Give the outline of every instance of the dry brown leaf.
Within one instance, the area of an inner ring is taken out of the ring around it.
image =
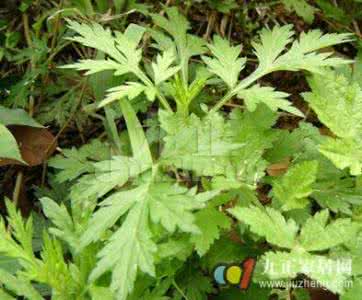
[[[55,150],[58,144],[55,142],[55,138],[48,129],[44,128],[37,128],[26,126],[14,125],[7,127],[11,132],[15,138],[18,144],[23,160],[27,162],[28,166],[36,166],[42,164]],[[24,165],[20,162],[15,160],[5,159],[0,159],[0,166],[10,165],[15,164],[20,165]]]
[[[279,176],[287,172],[288,169],[290,164],[290,160],[288,157],[280,162],[272,164],[273,165],[268,166],[267,171],[268,175],[271,176]]]
[[[325,127],[323,127],[319,128],[319,130],[320,134],[326,136],[335,137],[335,136],[331,130],[329,128]]]
[[[326,290],[319,288],[310,288],[309,291],[311,298],[311,300],[338,300],[339,298],[338,296]]]

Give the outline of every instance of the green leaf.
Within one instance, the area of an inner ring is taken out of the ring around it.
[[[20,109],[10,109],[0,105],[0,124],[7,126],[8,125],[21,125],[40,128],[40,127],[44,127],[42,125],[38,123],[27,114],[24,110]]]
[[[5,290],[0,289],[0,295],[1,299],[6,300],[16,300],[16,298],[15,298],[4,291]]]
[[[355,58],[355,62],[353,70],[353,81],[358,83],[362,89],[362,49],[360,48],[356,57]]]
[[[221,0],[223,1],[215,0],[212,0],[208,1],[208,6],[209,4],[210,8],[217,10],[222,13],[224,14],[228,14],[233,10],[238,8],[239,7],[237,2],[235,1],[237,0]]]
[[[355,181],[351,178],[344,178],[345,175],[342,171],[339,177],[334,174],[322,180],[317,181],[314,185],[314,190],[311,197],[315,199],[321,207],[330,209],[333,213],[342,213],[348,215],[352,215],[352,208],[355,206],[362,206],[362,193],[361,188],[355,186]]]
[[[260,288],[259,284],[254,284],[252,283],[248,289],[248,290],[242,292],[239,290],[233,287],[221,291],[215,299],[216,300],[228,300],[232,299],[245,300],[268,300],[270,297],[271,290],[267,288]],[[296,300],[300,300],[302,299],[298,299]]]
[[[212,274],[213,269],[222,262],[223,263],[231,264],[237,262],[241,262],[248,257],[253,256],[259,254],[258,250],[252,249],[245,245],[241,245],[240,243],[230,239],[227,235],[223,235],[211,245],[210,249],[201,259],[201,263],[203,268],[207,269]]]
[[[304,289],[297,289],[293,291],[293,295],[296,299],[297,300],[311,300],[311,296],[308,290]]]
[[[208,294],[212,292],[213,288],[212,289],[211,279],[205,276],[196,269],[189,268],[189,270],[185,271],[180,274],[180,280],[178,284],[185,295],[187,299],[198,300],[207,300]],[[185,298],[177,291],[173,298],[175,300],[181,300]]]
[[[357,83],[350,84],[345,77],[332,71],[328,71],[323,75],[314,75],[308,78],[308,82],[313,92],[304,93],[302,94],[304,98],[315,112],[316,112],[320,121],[324,124],[336,135],[341,138],[352,138],[362,136],[360,129],[362,125],[361,117],[362,113],[362,91]]]
[[[16,278],[9,274],[4,270],[0,269],[0,280],[8,289],[13,291],[19,296],[23,295],[28,299],[43,299],[32,286],[30,282],[36,282],[48,285],[53,289],[53,296],[60,295],[67,297],[78,292],[78,286],[73,279],[69,268],[64,260],[63,253],[60,242],[50,239],[46,231],[43,236],[43,247],[40,256],[41,260],[35,256],[32,245],[33,235],[32,219],[30,218],[26,221],[23,220],[20,212],[16,211],[15,205],[7,200],[6,203],[8,214],[8,226],[10,230],[6,229],[2,218],[0,222],[0,229],[2,238],[0,240],[0,252],[9,257],[16,258],[23,269],[17,272]]]
[[[126,85],[109,89],[106,99],[100,102],[98,108],[127,96],[130,99],[137,97],[143,90],[150,99],[152,92],[154,95],[152,82],[142,70],[139,65],[142,58],[142,49],[139,49],[138,46],[143,36],[145,29],[142,27],[131,23],[127,28],[124,33],[116,32],[112,32],[108,29],[104,29],[101,25],[94,23],[90,25],[86,24],[80,24],[74,21],[67,20],[70,28],[79,34],[69,39],[80,43],[86,46],[94,48],[102,52],[111,58],[95,60],[86,59],[74,64],[63,66],[63,68],[70,68],[80,70],[85,70],[87,75],[108,70],[109,71],[114,71],[114,75],[123,75],[129,73],[133,73],[143,83],[131,82]],[[97,56],[102,58],[102,55]]]
[[[69,64],[65,66],[61,67],[67,69],[75,69],[79,71],[87,71],[83,74],[85,75],[89,75],[108,70],[117,70],[120,68],[120,64],[117,62],[111,59],[97,60],[85,59],[73,64]]]
[[[52,293],[54,296],[61,295],[65,298],[70,298],[71,296],[80,292],[79,286],[76,278],[73,276],[78,273],[79,275],[79,270],[77,270],[75,265],[68,265],[65,260],[61,242],[58,240],[50,238],[48,234],[44,232],[43,239],[43,248],[40,254],[42,261],[37,274],[37,281],[48,284],[52,289]],[[72,271],[77,273],[72,273]]]
[[[307,206],[309,202],[307,198],[313,191],[312,184],[315,182],[318,168],[318,161],[306,161],[292,166],[281,178],[276,180],[273,184],[273,195],[282,205],[282,210],[289,210],[294,209],[303,208]]]
[[[288,44],[293,41],[292,36],[295,34],[290,25],[280,27],[276,26],[271,30],[267,29],[263,29],[260,34],[260,42],[253,42],[253,46],[259,61],[258,69],[256,73],[265,74],[273,71],[284,70],[294,71],[301,70],[306,70],[315,73],[321,73],[324,67],[331,66],[336,66],[342,64],[349,63],[350,61],[338,58],[331,58],[332,52],[317,53],[316,50],[347,42],[351,40],[351,34],[323,34],[318,30],[314,30],[301,34],[299,40],[295,40],[290,48],[286,53],[282,54]],[[243,81],[240,86],[244,86]]]
[[[340,218],[333,222],[327,225],[328,220],[329,216],[328,210],[323,210],[323,211],[316,213],[313,217],[308,219],[305,224],[302,228],[300,236],[300,242],[302,247],[307,251],[323,251],[335,247],[348,241],[353,239],[356,235],[357,231],[357,227],[352,223],[350,219],[344,219]]]
[[[337,258],[339,257],[343,257],[347,259],[346,261],[345,268],[352,272],[352,275],[356,277],[361,275],[362,273],[362,259],[360,255],[362,247],[362,244],[361,233],[358,233],[355,237],[347,242],[344,243],[343,247],[339,247],[334,251],[333,256]],[[350,259],[353,261],[348,261]]]
[[[71,197],[73,200],[73,204],[81,205],[84,207],[90,203],[82,201],[85,200],[94,200],[103,196],[114,188],[125,184],[129,179],[138,175],[144,172],[150,168],[150,165],[131,157],[121,156],[114,156],[112,159],[94,163],[95,172],[93,173],[82,176],[78,181],[71,189]]]
[[[38,264],[33,254],[31,242],[32,242],[32,233],[31,222],[27,222],[25,230],[24,228],[19,228],[18,230],[14,230],[14,233],[7,230],[3,218],[0,221],[0,230],[2,238],[0,240],[0,250],[2,254],[10,258],[18,259],[19,264],[23,267],[25,267],[33,272],[37,271]],[[15,217],[15,219],[11,218],[9,219],[12,223],[19,222],[18,217]],[[19,243],[13,238],[12,233],[16,239],[19,239]],[[18,225],[18,227],[24,227],[23,223]]]
[[[277,133],[277,138],[276,138],[272,148],[268,150],[265,156],[266,160],[272,163],[278,163],[282,161],[291,157],[298,157],[302,152],[306,152],[305,148],[310,141],[314,141],[313,137],[319,138],[320,136],[318,129],[309,123],[300,123],[299,127],[290,132],[287,130],[279,130]],[[315,156],[302,157],[305,159],[315,159]],[[320,156],[317,149],[316,150],[317,154],[320,158]],[[312,143],[313,146],[318,143]]]
[[[360,87],[357,83],[349,83],[345,77],[334,72],[330,71],[323,76],[315,75],[308,80],[313,92],[303,93],[303,96],[317,114],[320,121],[326,125],[337,137],[335,138],[328,137],[320,147],[320,152],[327,157],[340,169],[349,168],[352,175],[361,175],[362,155],[360,144],[362,137],[361,132],[362,124],[361,120],[362,114],[362,91]]]
[[[157,249],[155,244],[152,240],[150,231],[148,227],[148,207],[146,201],[138,201],[131,209],[121,227],[111,236],[106,245],[98,254],[99,260],[96,266],[92,271],[90,277],[90,281],[94,281],[106,271],[112,270],[111,290],[115,291],[117,295],[117,299],[126,300],[128,295],[133,289],[138,269],[154,277],[155,273],[154,260],[153,256]]]
[[[191,211],[204,206],[202,202],[197,201],[197,198],[186,189],[176,185],[171,185],[167,183],[159,184],[153,187],[152,185],[149,191],[148,200],[150,207],[150,212],[151,220],[155,223],[160,223],[168,231],[172,233],[178,227],[181,231],[193,233],[199,233],[199,229],[195,224],[195,219]],[[213,195],[207,194],[211,199]],[[202,193],[196,196],[202,197]]]
[[[154,23],[170,35],[171,35],[175,43],[180,65],[181,69],[183,83],[188,84],[189,80],[188,79],[189,59],[193,56],[202,54],[205,50],[204,48],[205,42],[204,40],[196,36],[186,33],[190,29],[190,25],[186,18],[180,13],[176,7],[165,7],[164,10],[167,14],[167,18],[158,14],[151,14]],[[152,36],[156,41],[160,43],[160,47],[164,50],[169,50],[169,47],[174,47],[172,44],[170,39],[161,34],[151,30]]]
[[[76,178],[85,173],[90,173],[95,170],[94,161],[100,161],[105,160],[110,158],[110,149],[108,145],[96,139],[78,149],[74,148],[68,149],[63,149],[62,154],[54,157],[49,160],[48,165],[59,170],[56,175],[56,180],[61,183],[66,181],[70,181]]]
[[[163,243],[158,244],[158,249],[156,259],[156,261],[160,260],[161,261],[166,258],[170,258],[171,259],[176,258],[181,261],[186,261],[187,259],[192,253],[194,249],[193,245],[191,244],[189,236],[185,234],[178,237],[180,238],[170,239]]]
[[[146,171],[152,167],[152,157],[141,125],[138,120],[136,115],[129,103],[126,100],[121,102],[121,108],[127,124],[129,136],[134,157],[120,156],[113,156],[112,159],[99,162],[93,164],[94,172],[83,176],[78,181],[71,189],[72,209],[75,218],[87,219],[93,211],[97,204],[96,200],[109,192],[116,187],[122,187],[128,180],[137,176]]]
[[[128,214],[121,226],[109,239],[106,245],[97,255],[100,259],[96,267],[92,272],[91,280],[95,280],[108,270],[112,270],[112,289],[117,291],[120,299],[125,299],[132,290],[138,268],[149,275],[154,276],[154,256],[156,252],[156,246],[152,239],[149,220],[156,224],[160,223],[166,230],[172,233],[178,228],[185,232],[198,233],[198,229],[194,222],[193,210],[203,207],[205,201],[215,196],[217,192],[209,193],[209,192],[197,194],[195,190],[191,190],[168,182],[154,182],[152,177],[147,182],[134,189],[115,193],[101,202],[101,208],[94,213],[86,230],[81,239],[81,247],[84,247],[93,241],[99,240],[106,230],[115,225],[122,215]]]
[[[307,23],[312,23],[314,19],[314,15],[317,10],[316,8],[315,8],[306,1],[304,0],[282,0],[283,3],[289,11],[293,11],[294,10],[298,16],[302,17]]]
[[[172,298],[165,296],[171,287],[172,282],[171,278],[160,279],[156,282],[149,277],[143,276],[138,279],[136,283],[134,291],[126,300],[169,300]]]
[[[326,67],[336,67],[343,64],[347,64],[353,62],[337,57],[332,57],[333,52],[317,52],[317,50],[339,44],[348,42],[352,40],[352,34],[323,34],[318,30],[314,30],[301,34],[299,40],[293,40],[294,32],[290,24],[285,26],[275,26],[271,29],[264,28],[260,33],[260,39],[252,43],[255,54],[258,58],[259,64],[255,71],[240,82],[214,106],[211,112],[215,112],[231,98],[247,88],[260,78],[272,72],[279,71],[299,71],[303,70],[315,73],[323,73]],[[290,48],[286,49],[291,42],[292,44]],[[300,113],[294,110],[293,113]]]
[[[136,82],[128,82],[124,85],[118,86],[108,89],[105,98],[98,104],[98,108],[104,107],[105,106],[115,101],[121,100],[123,101],[132,100],[139,96],[141,93],[146,92],[149,88],[146,86],[140,83]]]
[[[116,32],[115,37],[109,29],[105,29],[100,25],[96,23],[89,25],[85,23],[81,24],[74,21],[68,20],[68,27],[77,33],[77,35],[68,39],[70,40],[78,42],[88,47],[94,48],[105,53],[111,57],[114,61],[109,60],[105,63],[103,69],[100,65],[106,61],[94,61],[90,62],[90,60],[82,61],[78,64],[72,65],[68,67],[74,68],[75,67],[82,70],[87,70],[88,68],[90,74],[100,71],[114,69],[118,64],[116,74],[121,75],[127,73],[136,73],[140,70],[138,66],[142,56],[142,50],[137,49],[138,44],[144,33],[144,28],[134,24],[129,25],[125,33]]]
[[[153,161],[152,157],[145,134],[143,128],[138,119],[134,110],[128,101],[123,100],[119,103],[126,122],[128,131],[128,134],[130,138],[133,155],[133,157],[142,163],[142,164],[151,166]]]
[[[283,70],[295,71],[300,70],[305,70],[314,73],[323,73],[325,67],[335,67],[339,65],[351,63],[351,61],[336,57],[331,57],[332,52],[316,52],[316,50],[325,48],[343,43],[349,42],[352,38],[352,34],[338,34],[334,33],[328,34],[324,34],[318,30],[313,30],[302,34],[301,33],[299,40],[294,41],[289,51],[288,51],[277,59],[274,64],[273,69],[274,71]]]
[[[165,139],[165,147],[162,156],[162,162],[166,164],[170,164],[183,169],[192,170],[198,175],[203,175],[207,176],[220,175],[233,172],[230,159],[233,150],[239,149],[243,145],[233,143],[230,137],[227,133],[227,125],[222,117],[217,114],[212,114],[205,118],[201,119],[194,115],[185,118],[184,116],[160,111],[159,115],[161,126],[167,133]]]
[[[43,298],[31,284],[30,281],[29,281],[24,278],[18,278],[7,272],[1,269],[0,270],[0,281],[8,290],[12,291],[18,296],[23,296],[30,300],[43,300]],[[8,297],[12,300],[14,298]],[[5,300],[7,298],[1,298]]]
[[[215,240],[219,239],[221,229],[229,229],[231,225],[230,219],[221,212],[214,208],[210,207],[201,210],[195,214],[196,218],[196,222],[195,223],[201,231],[201,234],[196,234],[191,237],[191,242],[195,244],[196,249],[199,255],[202,256],[208,251]]]
[[[234,88],[238,80],[239,75],[241,71],[245,66],[246,58],[239,58],[240,53],[242,49],[241,45],[234,46],[230,46],[230,44],[227,40],[223,39],[219,36],[215,36],[212,44],[207,45],[214,57],[214,58],[203,56],[202,59],[207,65],[210,72],[215,74],[223,80],[227,84],[230,89]]]
[[[320,152],[332,161],[336,167],[342,170],[349,167],[351,175],[358,175],[362,174],[361,170],[362,168],[362,151],[361,144],[356,141],[356,140],[348,138],[338,139],[328,138],[327,141],[320,146]]]
[[[74,21],[68,20],[68,28],[79,34],[69,39],[77,42],[89,47],[91,47],[101,51],[107,54],[111,57],[118,62],[124,62],[124,58],[122,54],[117,49],[114,37],[109,29],[105,29],[100,25],[96,23],[92,23],[91,25],[85,24],[81,24]]]
[[[72,199],[86,211],[90,208],[94,207],[94,200],[103,196],[117,186],[122,186],[131,178],[136,176],[146,171],[152,167],[152,158],[146,137],[145,136],[142,126],[139,122],[135,113],[132,107],[127,100],[122,100],[120,104],[126,123],[133,153],[133,157],[119,156],[112,157],[112,159],[103,161],[93,164],[96,172],[81,177],[77,184],[72,188],[71,195]],[[83,199],[92,200],[92,204],[88,201],[84,202]],[[90,206],[86,210],[84,205]]]
[[[172,66],[176,58],[174,51],[171,47],[162,54],[164,55],[158,55],[155,62],[152,63],[152,67],[154,76],[154,81],[156,85],[158,85],[174,75],[175,74],[180,70],[180,66]]]
[[[195,224],[194,216],[191,212],[196,209],[203,207],[205,202],[215,196],[218,192],[195,194],[195,191],[187,189],[175,184],[165,182],[161,183],[148,183],[131,190],[117,192],[109,197],[100,204],[101,208],[94,213],[87,229],[82,237],[81,245],[85,246],[93,241],[97,241],[106,230],[115,224],[122,215],[133,207],[135,203],[142,202],[147,203],[151,220],[155,223],[161,223],[163,227],[171,233],[175,231],[177,226],[181,231],[199,233],[198,227]]]
[[[92,297],[93,300],[101,299],[104,300],[114,300],[114,297],[112,292],[109,288],[105,287],[97,286],[92,285],[90,288],[90,293]]]
[[[7,218],[9,225],[12,229],[11,233],[16,239],[28,257],[35,260],[35,257],[33,253],[32,242],[33,227],[32,223],[32,219],[31,217],[25,222],[22,217],[20,212],[16,208],[15,204],[8,199],[6,199],[5,203],[6,205],[8,216]],[[16,255],[17,250],[13,252],[15,253],[10,253]],[[7,233],[8,237],[11,236]],[[15,240],[14,243],[15,245]]]
[[[92,74],[89,78],[89,85],[91,86],[96,102],[98,103],[103,99],[105,95],[107,90],[120,84],[124,82],[124,79],[120,77],[113,76],[113,74],[112,70],[105,70],[107,71],[102,71],[96,74]],[[95,58],[98,60],[106,59],[105,58],[106,55],[103,52],[97,51]]]
[[[340,7],[335,5],[328,0],[316,0],[317,5],[320,7],[323,12],[323,14],[326,18],[337,21],[338,22],[347,26],[352,22],[352,20],[344,9]]]
[[[357,277],[353,282],[353,286],[347,290],[346,291],[341,297],[341,300],[354,300],[359,298],[362,292],[362,284],[361,279],[357,279]]]
[[[120,14],[124,8],[127,3],[125,0],[113,0],[113,2],[115,9],[116,14]]]
[[[0,158],[14,159],[15,160],[25,163],[22,158],[16,141],[12,134],[11,133],[4,125],[0,124],[0,142],[2,146],[0,150]]]
[[[255,111],[258,104],[262,102],[266,104],[272,111],[276,111],[279,109],[286,111],[298,116],[303,117],[304,115],[300,110],[292,106],[292,103],[286,100],[289,94],[282,92],[275,91],[275,89],[271,87],[262,87],[258,84],[257,84],[247,89],[241,90],[238,94],[238,98],[244,99],[246,106],[249,111]]]
[[[78,250],[79,244],[78,237],[75,232],[76,230],[72,218],[69,213],[67,209],[64,205],[59,205],[49,198],[44,197],[40,199],[42,205],[43,211],[47,218],[49,218],[56,227],[49,228],[49,232],[53,234],[61,239],[66,242],[71,246],[73,250]]]
[[[178,114],[186,116],[189,115],[189,108],[192,102],[202,91],[205,86],[210,75],[204,68],[200,68],[196,70],[195,80],[194,78],[193,82],[189,85],[185,85],[178,74],[174,76],[174,80],[171,83],[171,93],[177,105],[177,110]]]
[[[306,252],[291,251],[290,253],[286,252],[276,252],[268,251],[263,257],[265,264],[265,268],[264,272],[270,279],[275,280],[286,279],[288,278],[293,279],[299,274],[304,274],[312,279],[316,280],[326,288],[335,293],[340,293],[344,290],[345,281],[348,279],[349,275],[345,273],[336,271],[338,261],[332,260],[327,257],[318,255],[312,255]],[[332,266],[332,271],[328,271],[329,266]]]
[[[184,51],[187,41],[187,32],[190,28],[188,20],[180,13],[176,7],[166,7],[165,10],[167,14],[168,18],[164,17],[159,14],[153,14],[151,15],[155,24],[170,34],[174,38],[179,50]]]
[[[18,262],[16,258],[6,257],[8,256],[1,255],[0,258],[0,269],[2,269],[13,274],[17,272],[21,267]]]
[[[233,179],[243,183],[247,183],[255,187],[257,181],[264,176],[264,171],[267,166],[267,162],[264,160],[263,155],[265,151],[273,146],[273,142],[278,136],[272,127],[275,123],[277,119],[277,115],[263,104],[262,104],[257,107],[255,111],[251,112],[247,110],[243,112],[238,109],[234,109],[230,115],[230,121],[227,128],[227,136],[231,136],[231,142],[242,145],[243,146],[232,153],[232,162],[234,179],[230,174],[227,176],[229,180]],[[258,123],[254,121],[258,119]]]
[[[117,156],[105,156],[98,160],[91,152],[98,152],[97,147],[91,150],[64,151],[65,159],[56,158],[53,163],[62,181],[78,179],[67,198],[71,199],[71,209],[47,199],[41,199],[44,213],[53,224],[47,231],[59,239],[54,240],[46,236],[40,260],[28,251],[30,221],[18,230],[7,232],[5,222],[1,222],[0,252],[17,258],[28,274],[41,274],[43,282],[50,283],[55,295],[81,295],[88,292],[93,298],[138,299],[179,299],[206,300],[214,291],[210,279],[204,274],[220,262],[240,262],[249,255],[264,255],[266,247],[260,247],[260,237],[265,239],[270,249],[289,249],[284,252],[267,252],[266,257],[280,265],[283,260],[293,259],[291,271],[274,277],[290,280],[300,273],[322,282],[333,291],[341,293],[341,283],[336,283],[332,275],[327,276],[317,270],[305,270],[299,261],[326,264],[337,252],[349,257],[352,253],[347,244],[357,238],[358,224],[352,221],[360,215],[354,206],[358,201],[357,180],[333,165],[326,157],[332,152],[348,157],[332,158],[339,167],[352,167],[352,175],[361,170],[359,144],[362,140],[358,105],[350,105],[347,117],[343,112],[331,122],[331,112],[341,111],[337,105],[320,111],[321,121],[333,131],[335,137],[321,135],[316,127],[305,125],[289,134],[278,120],[278,109],[303,117],[302,113],[287,100],[288,94],[256,83],[260,78],[274,71],[304,71],[329,75],[325,67],[334,67],[350,62],[319,49],[350,41],[350,34],[323,34],[316,30],[301,34],[299,39],[294,39],[291,25],[262,30],[259,42],[252,43],[259,63],[254,73],[239,81],[240,72],[247,61],[241,57],[241,45],[234,46],[217,35],[209,47],[210,53],[204,57],[206,41],[188,33],[191,25],[174,5],[162,8],[164,14],[152,14],[155,26],[148,31],[156,44],[151,44],[151,56],[143,61],[143,48],[140,44],[145,28],[131,24],[124,33],[114,32],[96,24],[80,24],[70,20],[70,27],[77,33],[71,39],[105,53],[101,60],[85,60],[69,67],[93,74],[101,71],[121,77],[121,86],[110,85],[103,106],[118,99],[127,128],[120,136],[127,139],[127,149],[118,146]],[[219,113],[203,104],[201,108],[190,105],[193,100],[206,103],[203,92],[207,84],[213,84],[223,80],[229,91],[218,103],[224,103],[237,96],[244,99],[246,110],[234,109]],[[139,122],[131,101],[152,101],[157,97],[168,111],[159,110],[151,121]],[[327,189],[332,177],[342,196],[348,198],[344,190],[353,190],[352,200],[344,201],[344,206],[331,197],[330,202],[323,201],[319,188]],[[281,158],[293,162],[288,172],[278,178],[265,177],[266,167]],[[231,226],[230,217],[221,209],[223,205],[241,224],[236,227],[242,235],[243,245],[229,240],[226,232]],[[307,208],[309,197],[316,200],[320,206],[332,209],[334,201],[337,213],[330,222],[327,212],[317,213],[311,218],[312,206]],[[358,103],[360,89],[338,86],[344,92],[332,91],[337,98]],[[264,207],[258,198],[266,198],[270,185],[275,208]],[[113,137],[117,137],[116,114],[107,109],[106,116],[113,129]],[[142,127],[151,124],[151,150]],[[331,140],[343,140],[344,146],[327,147]],[[244,293],[242,297],[266,297],[266,293]],[[162,129],[161,138],[152,131],[159,123]],[[338,127],[346,120],[355,126],[346,125],[346,132]],[[229,190],[220,197],[207,204],[221,190]],[[175,101],[176,113],[168,105],[168,99]],[[348,211],[352,219],[339,218]],[[336,276],[342,281],[349,277],[344,274]],[[65,252],[61,246],[61,240],[67,242]],[[189,60],[196,55],[204,60]],[[104,96],[96,96],[97,105]],[[209,80],[211,72],[217,78]],[[308,252],[323,252],[316,256]],[[338,136],[351,133],[351,137]]]
[[[254,233],[265,238],[270,243],[285,248],[292,248],[294,245],[298,227],[294,220],[290,219],[287,222],[280,212],[271,208],[262,209],[255,206],[250,208],[236,207],[228,210],[232,215],[240,221],[250,226],[250,230]]]
[[[145,187],[141,187],[128,191],[122,191],[114,193],[103,202],[101,202],[102,208],[93,213],[87,228],[82,237],[80,247],[83,248],[92,242],[100,239],[107,229],[114,225],[120,217],[128,211],[134,204],[138,199],[142,199],[142,197],[145,192]]]
[[[260,33],[260,41],[254,41],[252,44],[256,55],[259,61],[259,68],[264,70],[270,68],[275,62],[278,57],[284,50],[287,45],[293,41],[292,37],[294,33],[291,25],[281,26],[283,27],[275,26],[271,30],[264,28]]]

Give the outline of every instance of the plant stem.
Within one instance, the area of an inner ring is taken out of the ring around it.
[[[188,298],[182,290],[177,284],[175,280],[173,280],[173,284],[176,289],[185,300],[189,300]]]
[[[235,95],[230,91],[231,92],[229,92],[218,102],[217,103],[210,111],[209,113],[213,113],[217,111],[227,102]]]
[[[22,16],[24,27],[24,32],[25,38],[27,43],[30,48],[32,47],[32,40],[30,35],[29,20],[28,16],[25,12]]]
[[[74,109],[71,113],[71,114],[57,134],[53,139],[53,140],[49,145],[46,150],[46,157],[48,157],[48,154],[51,149],[55,146],[58,140],[61,135],[71,122],[76,115],[79,106],[81,105],[85,91],[87,84],[87,80],[83,81],[81,85],[82,85],[81,91],[76,104],[75,104],[73,109]],[[47,164],[45,160],[43,163],[42,179],[41,186],[43,187],[45,183],[46,173],[46,166]]]
[[[57,14],[55,22],[54,30],[53,35],[51,42],[50,49],[50,53],[52,53],[56,45],[58,35],[60,26],[60,21],[61,17],[60,14]],[[59,10],[61,10],[63,5],[63,1],[60,1],[59,8]]]
[[[287,299],[285,300],[291,300],[292,299],[291,295],[291,291],[292,290],[288,289],[287,294]]]
[[[165,97],[161,95],[161,94],[157,89],[157,97],[166,110],[170,111],[168,112],[173,112],[173,111]]]
[[[182,60],[181,58],[181,70],[183,82],[187,85],[188,85],[188,63],[189,63],[188,59],[183,58]],[[180,56],[183,57],[184,57],[184,55]]]
[[[145,85],[155,89],[156,91],[156,95],[159,100],[164,107],[164,108],[170,112],[174,112],[173,111],[165,97],[164,97],[153,83],[141,70],[136,70],[134,73]]]
[[[239,93],[241,91],[249,86],[254,82],[260,78],[268,73],[269,73],[269,71],[263,70],[258,68],[251,74],[243,80],[232,90],[227,93],[210,111],[210,113],[213,113],[217,111],[226,103],[233,97]]]
[[[15,207],[17,207],[21,190],[23,179],[23,171],[19,171],[17,175],[16,182],[13,194],[13,200]]]

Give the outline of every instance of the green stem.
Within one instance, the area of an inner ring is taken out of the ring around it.
[[[106,115],[105,122],[105,126],[109,128],[108,129],[110,136],[111,140],[113,140],[114,144],[116,147],[118,151],[118,155],[122,153],[122,147],[120,139],[118,133],[117,127],[114,119],[112,115],[111,110],[109,106],[105,106],[104,108],[105,112],[105,117]]]
[[[264,76],[265,75],[271,72],[272,70],[268,71],[264,70],[258,68],[251,74],[239,83],[233,91],[234,95],[235,95],[241,91],[249,86],[257,80]]]
[[[138,69],[133,72],[145,85],[149,86],[153,86],[153,84],[151,80],[143,73],[141,69],[137,68]]]
[[[29,19],[27,14],[25,12],[22,16],[23,20],[24,30],[25,39],[30,49],[32,46],[32,40],[30,30],[29,23]]]
[[[72,43],[71,41],[66,41],[66,42],[62,44],[57,46],[52,52],[49,56],[47,60],[46,59],[46,64],[48,64],[49,65],[57,54],[66,47]]]
[[[226,103],[233,97],[239,93],[242,90],[246,88],[252,84],[254,82],[265,75],[265,74],[269,73],[264,70],[256,69],[255,71],[239,83],[234,89],[230,91],[212,108],[209,113],[213,113],[217,111]]]
[[[19,171],[17,175],[15,187],[13,194],[13,201],[16,208],[18,205],[19,198],[22,186],[23,178],[23,171]]]
[[[188,61],[187,59],[183,59],[182,58],[181,63],[182,76],[184,84],[188,85]]]
[[[185,300],[189,300],[188,298],[182,290],[177,284],[175,280],[173,280],[173,284],[176,289]]]
[[[157,97],[166,110],[170,111],[168,112],[173,112],[173,111],[165,97],[164,97],[153,83],[141,70],[136,70],[134,73],[144,84],[152,88],[155,88]]]
[[[165,97],[157,90],[157,89],[156,87],[157,93],[157,97],[166,110],[170,112],[174,112],[173,111]]]
[[[213,113],[217,111],[227,102],[235,95],[231,92],[233,91],[229,91],[218,103],[217,101],[217,104],[211,109],[209,113]]]
[[[187,117],[189,114],[189,105],[188,103],[180,102],[180,100],[178,101],[176,101],[177,107],[177,112],[182,114],[183,116]]]

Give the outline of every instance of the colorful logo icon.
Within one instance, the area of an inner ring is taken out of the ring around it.
[[[214,273],[214,278],[217,283],[221,285],[231,284],[232,285],[238,285],[241,290],[247,290],[249,287],[254,269],[255,269],[256,261],[254,258],[246,258],[241,265],[220,265],[215,268]]]

